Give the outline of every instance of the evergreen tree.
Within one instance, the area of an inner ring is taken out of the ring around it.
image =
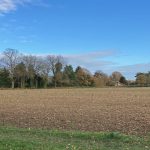
[[[4,68],[5,69],[0,69],[0,87],[9,88],[11,87],[11,80],[9,76],[9,71]]]

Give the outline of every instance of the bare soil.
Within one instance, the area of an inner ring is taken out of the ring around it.
[[[139,134],[144,135],[150,133],[150,88],[103,88],[101,89],[95,88],[91,89],[65,89],[27,90],[0,90],[0,125],[9,125],[18,127],[33,128],[59,129],[70,130],[97,131],[117,131],[128,134]]]

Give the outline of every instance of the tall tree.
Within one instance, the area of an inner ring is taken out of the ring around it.
[[[15,68],[15,76],[17,79],[19,83],[21,88],[24,88],[25,86],[25,82],[27,75],[25,64],[22,62],[18,64],[17,64]]]
[[[111,76],[113,81],[118,82],[122,76],[122,74],[120,72],[116,71],[114,72],[113,72]]]
[[[139,86],[143,86],[146,85],[147,80],[146,79],[146,75],[143,73],[137,73],[136,78],[136,82]]]
[[[147,86],[150,86],[150,70],[147,74],[146,72],[146,80]]]
[[[75,85],[75,82],[76,78],[75,73],[73,69],[72,65],[67,65],[64,67],[63,76],[63,81],[64,85],[71,86]]]
[[[94,82],[96,87],[99,87],[106,86],[108,82],[108,78],[107,74],[106,74],[101,71],[96,71],[94,75]]]
[[[36,56],[28,55],[26,55],[22,57],[22,60],[26,68],[27,76],[27,77],[30,82],[30,87],[32,88],[34,83],[34,79],[36,74],[35,67],[36,69],[36,60],[37,60]]]
[[[51,72],[53,75],[54,86],[57,87],[57,82],[59,82],[62,77],[62,75],[61,71],[64,65],[64,58],[62,56],[48,55],[47,58],[48,66],[49,64]]]
[[[44,89],[45,88],[47,88],[49,78],[50,68],[49,64],[47,63],[47,59],[44,58],[40,58],[39,61],[40,65],[39,63],[39,67],[40,69],[39,74],[43,82]]]
[[[129,84],[128,83],[128,82],[124,76],[121,76],[120,80],[118,81],[121,83],[125,85]]]
[[[94,85],[94,81],[92,77],[92,75],[87,69],[81,68],[79,65],[76,69],[75,74],[76,72],[76,77],[78,85],[81,86],[93,86]]]
[[[8,48],[9,49],[7,49],[2,53],[1,64],[9,71],[9,75],[11,80],[11,87],[14,88],[15,82],[15,68],[16,66],[19,62],[19,52],[17,50]]]
[[[11,81],[9,75],[9,71],[4,68],[3,68],[1,69],[0,70],[0,87],[7,88],[5,87],[10,88],[11,86]]]

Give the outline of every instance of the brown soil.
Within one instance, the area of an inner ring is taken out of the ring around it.
[[[0,124],[4,125],[8,125],[20,127],[35,128],[60,129],[73,130],[96,131],[118,131],[123,133],[132,134],[145,134],[150,133],[150,88],[112,88],[96,89],[60,89],[38,90],[0,90]]]

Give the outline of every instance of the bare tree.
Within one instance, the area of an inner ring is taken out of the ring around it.
[[[33,87],[33,82],[35,75],[36,62],[37,60],[36,56],[28,55],[24,56],[23,56],[22,60],[25,65],[28,79],[30,80],[30,87]]]
[[[19,59],[19,52],[17,50],[8,48],[9,49],[7,49],[2,53],[1,64],[3,66],[8,69],[10,78],[11,80],[12,86],[10,87],[14,88],[15,80],[15,68],[17,64],[18,64],[20,60]]]
[[[37,57],[36,66],[35,70],[37,75],[38,75],[43,79],[44,83],[44,88],[46,88],[48,84],[48,79],[50,71],[51,70],[49,65],[48,64],[47,59],[42,57]]]
[[[118,82],[122,76],[122,74],[120,72],[116,71],[114,73],[113,71],[111,78],[112,76],[112,79],[116,82]]]
[[[120,72],[116,71],[114,72],[113,72],[111,76],[109,78],[109,85],[114,86],[119,86],[119,82],[121,77],[123,76]]]
[[[58,73],[60,75],[60,71],[64,65],[64,58],[62,56],[48,55],[47,58],[47,62],[53,75],[54,82],[55,88],[57,85],[57,81]],[[58,77],[60,78],[60,76]]]
[[[35,56],[29,55],[25,55],[27,56],[23,56],[23,63],[25,64],[28,78],[30,79],[30,87],[33,87],[33,79],[35,82],[35,86],[37,89],[38,85],[38,78],[41,77],[42,77],[42,78],[44,81],[44,87],[48,86],[47,85],[48,80],[48,76],[50,71],[51,70],[48,62],[47,59],[46,59],[42,57]]]

